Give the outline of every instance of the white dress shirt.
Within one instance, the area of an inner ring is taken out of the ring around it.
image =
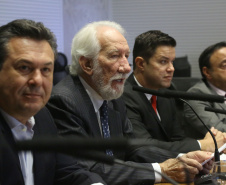
[[[207,82],[210,86],[217,94],[221,96],[225,96],[226,94],[226,92],[225,91],[218,88],[214,86],[214,85],[207,81]],[[224,103],[226,104],[226,100]]]

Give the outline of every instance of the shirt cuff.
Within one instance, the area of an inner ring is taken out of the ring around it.
[[[179,153],[177,157],[175,158],[178,158],[184,155],[186,153]]]
[[[157,163],[152,163],[153,168],[155,173],[155,183],[160,183],[162,178],[161,174],[160,176],[161,173],[161,169],[159,164]],[[160,173],[157,173],[158,172]]]
[[[197,141],[199,145],[201,150],[201,144],[199,140],[197,140]]]

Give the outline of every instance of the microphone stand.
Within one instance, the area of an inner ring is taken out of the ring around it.
[[[183,99],[179,98],[179,99],[188,105],[195,114],[197,117],[208,131],[212,137],[215,145],[215,153],[214,154],[216,163],[218,161],[220,161],[220,155],[218,149],[217,143],[215,137],[211,131],[202,120],[198,115],[191,105],[186,101]]]

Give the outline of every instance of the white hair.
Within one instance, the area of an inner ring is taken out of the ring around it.
[[[125,34],[125,30],[118,23],[110,21],[100,21],[98,22],[93,22],[88,24],[79,31],[74,37],[72,41],[72,47],[71,51],[72,61],[70,67],[70,74],[73,75],[79,75],[82,71],[81,67],[79,63],[79,59],[82,55],[83,56],[90,59],[97,59],[100,49],[101,49],[99,41],[97,37],[97,28],[105,26],[113,28],[120,32],[123,36]]]

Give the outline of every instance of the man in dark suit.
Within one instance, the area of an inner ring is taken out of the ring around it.
[[[124,31],[120,25],[114,22],[106,21],[101,21],[88,24],[83,28],[74,36],[72,46],[72,63],[70,67],[70,74],[55,86],[53,89],[51,97],[48,103],[48,108],[52,114],[60,134],[64,136],[76,136],[96,138],[123,137],[134,138],[132,126],[126,115],[126,108],[122,100],[119,98],[123,92],[124,84],[127,75],[130,71],[130,67],[127,59],[130,52],[126,39],[123,35]],[[154,147],[134,147],[126,147],[124,151],[113,151],[110,149],[102,152],[107,154],[126,161],[125,165],[115,164],[111,166],[93,161],[80,161],[80,163],[86,166],[92,171],[97,173],[109,184],[153,184],[154,182],[166,181],[155,175],[153,169],[161,171],[176,180],[181,182],[185,180],[184,166],[179,161],[179,159],[168,159],[171,157],[176,157],[179,153],[172,153],[168,151]],[[208,157],[208,153],[199,151],[184,155],[181,159],[186,163],[186,166],[191,174],[191,179],[200,169],[200,162]],[[135,161],[143,162],[143,166],[149,167],[150,171],[125,166],[130,164],[141,165]]]
[[[133,52],[133,66],[134,72],[129,77],[126,82],[125,89],[123,96],[127,109],[127,113],[128,117],[132,123],[136,137],[148,140],[152,144],[159,147],[173,151],[182,152],[187,152],[197,150],[214,151],[214,144],[212,138],[209,133],[208,133],[204,139],[198,141],[191,138],[185,137],[184,131],[177,119],[174,100],[172,99],[157,97],[132,90],[132,86],[140,86],[156,90],[169,87],[170,86],[174,71],[173,62],[175,58],[175,50],[176,42],[174,38],[160,31],[149,31],[144,33],[143,33],[136,37]],[[219,147],[224,144],[224,137],[222,133],[212,129],[213,131],[217,133],[216,137]],[[151,103],[152,98],[155,98],[156,104],[155,111]]]
[[[41,23],[37,23],[31,20],[22,19],[11,22],[0,27],[0,90],[0,159],[0,185],[45,185],[62,184],[66,185],[79,184],[89,185],[98,182],[104,182],[100,176],[89,171],[77,164],[77,161],[71,157],[54,152],[22,151],[18,152],[16,148],[16,142],[22,140],[28,140],[42,136],[57,137],[57,130],[50,113],[45,107],[51,93],[53,80],[53,71],[54,63],[57,53],[57,46],[55,37],[52,32]]]
[[[206,48],[202,53],[199,58],[199,63],[200,71],[202,75],[203,79],[201,80],[195,85],[188,90],[188,92],[197,93],[203,93],[208,94],[225,96],[226,92],[226,60],[225,62],[226,55],[226,42],[220,42]],[[222,132],[226,132],[226,118],[225,114],[211,112],[205,111],[205,107],[207,107],[221,110],[226,111],[226,103],[218,103],[214,102],[214,103],[209,102],[197,101],[188,101],[200,117],[209,128],[214,127]],[[206,134],[206,130],[203,125],[197,117],[186,104],[184,110],[184,116],[189,129],[187,130],[192,130],[191,134],[193,137],[200,138]]]

